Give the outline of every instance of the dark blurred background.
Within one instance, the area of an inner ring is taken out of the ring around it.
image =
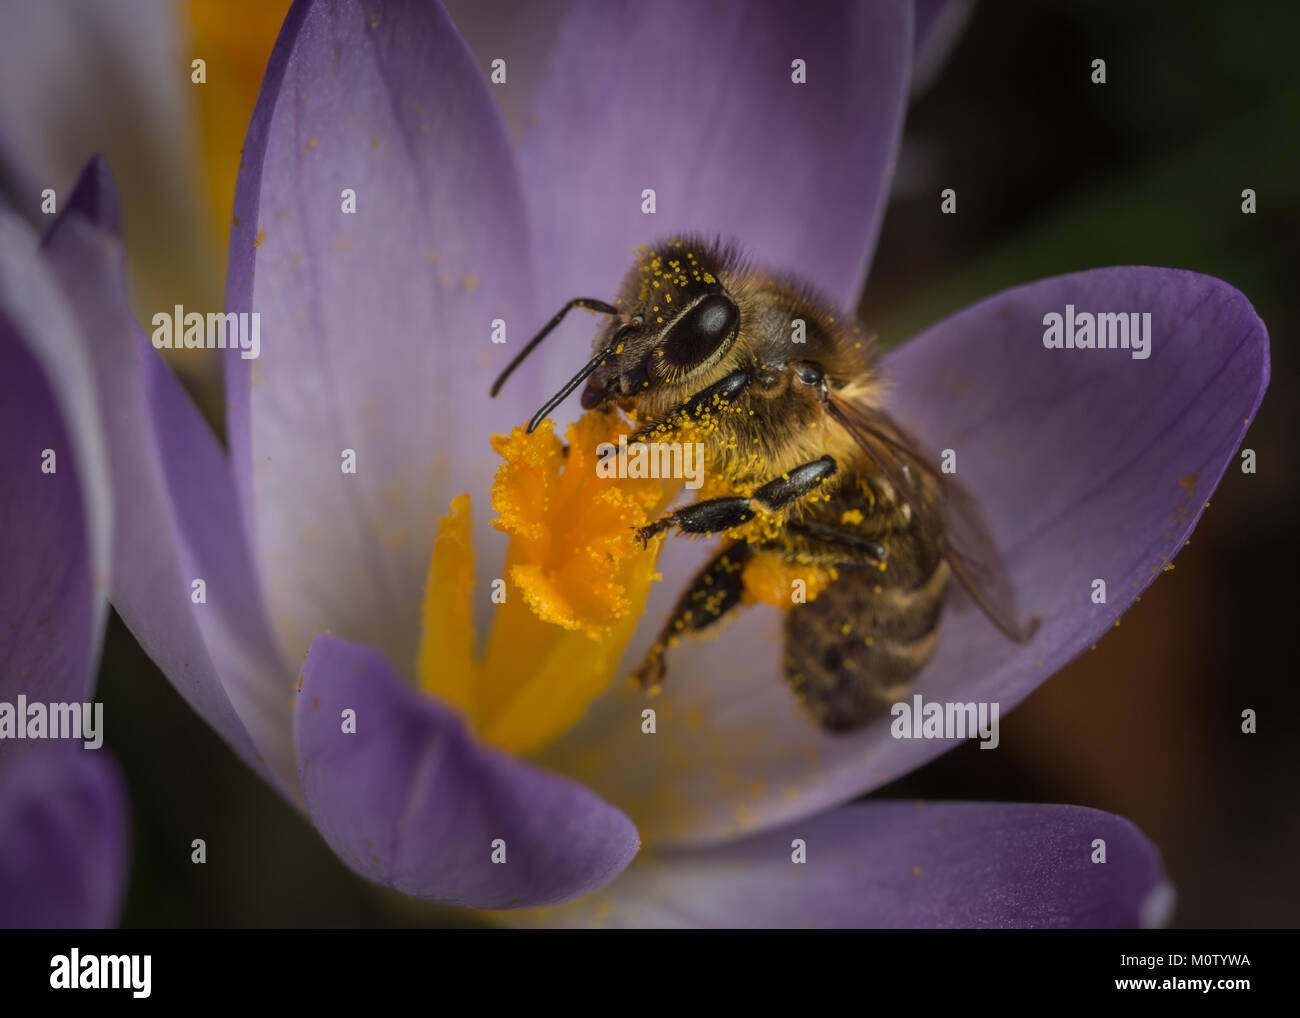
[[[1300,4],[985,3],[977,7],[943,70],[911,107],[896,186],[861,315],[890,344],[981,296],[1039,277],[1112,263],[1170,265],[1219,276],[1248,295],[1272,334],[1273,382],[1245,444],[1258,452],[1257,475],[1230,468],[1188,548],[1099,646],[1046,683],[1003,722],[1001,752],[988,755],[970,743],[876,794],[1084,804],[1129,817],[1159,846],[1178,893],[1175,927],[1274,927],[1300,924],[1300,790],[1299,689],[1293,655],[1297,481],[1289,453],[1295,429],[1296,235],[1300,227]],[[107,741],[127,772],[134,808],[134,860],[124,919],[126,926],[311,926],[424,925],[478,921],[377,890],[348,872],[304,821],[253,776],[184,704],[114,616],[105,646],[100,694],[113,718]],[[209,373],[180,365],[205,407],[221,406]],[[938,193],[947,186],[958,190],[958,215],[940,215]],[[208,843],[207,865],[191,864],[189,843],[198,836]],[[1241,734],[1240,712],[1257,710],[1258,734]],[[1240,191],[1257,191],[1258,214],[1242,215]],[[1090,83],[1091,60],[1106,60],[1108,84]]]

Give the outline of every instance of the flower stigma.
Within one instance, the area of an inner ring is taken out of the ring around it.
[[[661,514],[681,483],[678,479],[601,477],[596,470],[598,446],[626,432],[626,423],[616,414],[591,411],[566,429],[567,450],[547,419],[530,435],[522,426],[491,440],[502,460],[493,484],[494,527],[510,536],[504,582],[493,582],[494,618],[482,657],[476,655],[472,605],[475,561],[469,495],[457,495],[439,525],[432,552],[421,613],[421,635],[417,665],[421,688],[458,706],[484,740],[516,754],[533,753],[556,739],[581,718],[589,704],[606,689],[642,613],[663,538],[658,536],[643,547],[635,530]]]

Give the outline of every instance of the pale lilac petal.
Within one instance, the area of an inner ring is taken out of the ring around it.
[[[521,137],[532,111],[534,96],[549,64],[551,52],[570,5],[570,0],[530,0],[526,4],[515,0],[445,0],[445,5],[459,31],[473,52],[479,67],[484,74],[491,74],[495,60],[505,60],[505,81],[492,81],[491,94],[501,108],[514,140]]]
[[[524,139],[520,157],[534,233],[540,299],[555,309],[574,295],[610,299],[631,264],[633,247],[687,231],[734,236],[759,263],[802,273],[838,304],[855,306],[879,228],[901,127],[911,52],[911,3],[780,2],[714,3],[674,0],[664,3],[580,2],[573,5],[536,99],[534,120]],[[592,322],[585,319],[549,340],[548,380],[557,385],[587,357]],[[792,83],[792,61],[806,61],[806,84]],[[655,190],[656,213],[642,214],[642,193]]]
[[[1005,714],[1050,675],[1099,640],[1182,547],[1240,444],[1268,383],[1268,340],[1264,327],[1242,294],[1217,279],[1171,268],[1107,268],[1039,281],[991,297],[935,325],[886,359],[893,412],[932,450],[954,449],[958,476],[980,502],[1018,590],[1022,609],[1044,620],[1035,640],[1022,648],[1006,640],[975,610],[949,614],[934,658],[914,687],[927,701],[997,701]],[[886,783],[952,747],[953,741],[891,738],[888,715],[852,735],[825,735],[806,717],[781,676],[781,620],[775,608],[750,608],[716,640],[684,641],[670,656],[654,740],[645,739],[634,722],[645,702],[627,683],[619,683],[567,739],[544,756],[547,765],[580,778],[632,815],[647,841],[710,842],[807,816]],[[1153,354],[1137,361],[1126,350],[1046,350],[1043,317],[1069,303],[1081,310],[1148,311],[1153,315]],[[1107,580],[1108,604],[1092,604],[1092,579]]]
[[[512,348],[491,343],[492,322],[501,317],[515,339],[533,324],[522,199],[504,126],[481,74],[439,3],[395,2],[379,7],[350,0],[319,0],[293,7],[274,48],[249,133],[237,193],[228,285],[228,308],[261,313],[261,358],[227,360],[230,447],[276,634],[289,657],[299,660],[314,637],[324,630],[376,644],[404,675],[413,672],[420,600],[437,519],[457,493],[473,492],[486,570],[503,557],[503,536],[490,530],[487,492],[497,463],[487,438],[520,422],[538,395],[526,372],[512,389],[520,404],[489,401],[486,390]],[[356,192],[356,214],[343,214],[344,188]],[[356,452],[356,473],[343,472],[345,449]]]
[[[62,744],[28,744],[20,755],[0,771],[0,928],[101,928],[114,925],[120,909],[129,858],[126,797],[123,781],[114,760],[103,751]]]
[[[5,577],[0,587],[0,698],[26,731],[20,696],[35,704],[79,703],[90,699],[105,618],[112,507],[91,364],[81,331],[30,230],[6,210],[0,211],[0,474],[0,559]],[[102,750],[88,750],[76,743],[19,740],[10,731],[0,743],[0,927],[101,927],[113,923],[119,907],[126,862],[125,799],[116,767]]]
[[[80,701],[92,679],[106,592],[102,576],[97,591],[92,583],[91,548],[74,443],[46,377],[12,319],[13,306],[0,307],[0,436],[0,485],[4,493],[0,531],[0,556],[5,576],[0,598],[0,701],[12,702],[19,692],[43,701]],[[0,741],[0,760],[9,746]],[[43,464],[56,472],[46,474]]]
[[[0,489],[5,494],[0,510],[0,557],[5,575],[0,594],[0,700],[11,702],[18,693],[53,702],[81,701],[92,685],[107,607],[111,499],[91,369],[79,327],[56,280],[40,256],[35,235],[8,211],[0,211],[0,444]],[[7,751],[0,741],[0,759]]]
[[[356,872],[411,896],[480,908],[507,908],[560,902],[602,886],[627,866],[638,850],[637,832],[627,817],[569,779],[547,773],[476,741],[456,712],[408,687],[375,650],[323,634],[311,645],[293,722],[304,794],[314,824],[336,853]]]
[[[1130,821],[1095,809],[1058,805],[871,801],[846,806],[787,827],[716,848],[644,856],[610,887],[562,908],[528,917],[541,924],[614,927],[833,928],[1129,928],[1162,925],[1168,918],[1174,895],[1163,875],[1157,850]],[[793,862],[801,846],[805,862]]]
[[[292,796],[297,783],[290,736],[289,695],[296,672],[278,657],[263,615],[226,458],[217,440],[136,323],[129,308],[115,191],[104,162],[91,163],[46,241],[45,250],[85,330],[94,363],[116,497],[112,602],[136,638],[195,710],[255,769]],[[206,603],[193,603],[195,579],[204,580]]]
[[[190,60],[196,55],[185,38],[184,7],[170,0],[62,0],[52,3],[6,3],[0,53],[6,87],[0,90],[0,191],[16,210],[43,231],[49,221],[42,208],[44,190],[54,190],[60,211],[88,159],[101,152],[121,175],[135,291],[147,303],[191,300],[197,292],[211,293],[219,286],[221,267],[214,256],[206,205],[208,195],[200,160],[198,98],[202,87],[189,84]]]

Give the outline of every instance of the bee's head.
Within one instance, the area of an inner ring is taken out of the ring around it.
[[[702,295],[664,324],[650,324],[641,316],[634,315],[628,322],[616,323],[595,341],[595,352],[613,348],[590,377],[582,395],[583,409],[593,409],[606,400],[621,402],[631,400],[662,385],[683,382],[709,369],[729,348],[739,330],[740,311],[729,295],[725,291]]]
[[[533,416],[529,432],[576,387],[586,381],[581,403],[586,410],[611,402],[630,408],[639,397],[665,386],[687,384],[710,371],[733,345],[741,329],[741,310],[723,282],[739,263],[734,248],[693,239],[673,240],[637,251],[637,262],[627,276],[615,306],[592,298],[578,298],[567,303],[506,367],[490,390],[495,396],[511,373],[574,306],[613,316],[609,325],[595,339],[592,358]]]
[[[639,252],[637,263],[625,280],[618,303],[621,313],[594,342],[593,353],[609,350],[589,378],[581,399],[583,407],[590,410],[607,401],[625,403],[662,386],[683,383],[708,372],[727,353],[740,331],[741,311],[722,281],[735,258],[730,251],[713,244],[674,240]]]

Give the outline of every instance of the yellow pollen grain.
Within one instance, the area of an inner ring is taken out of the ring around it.
[[[793,596],[797,592],[796,581],[803,581],[803,598],[810,603],[834,580],[834,572],[822,566],[797,564],[777,555],[760,553],[755,555],[745,564],[742,579],[746,601],[765,603],[781,608],[788,608],[794,603]]]

